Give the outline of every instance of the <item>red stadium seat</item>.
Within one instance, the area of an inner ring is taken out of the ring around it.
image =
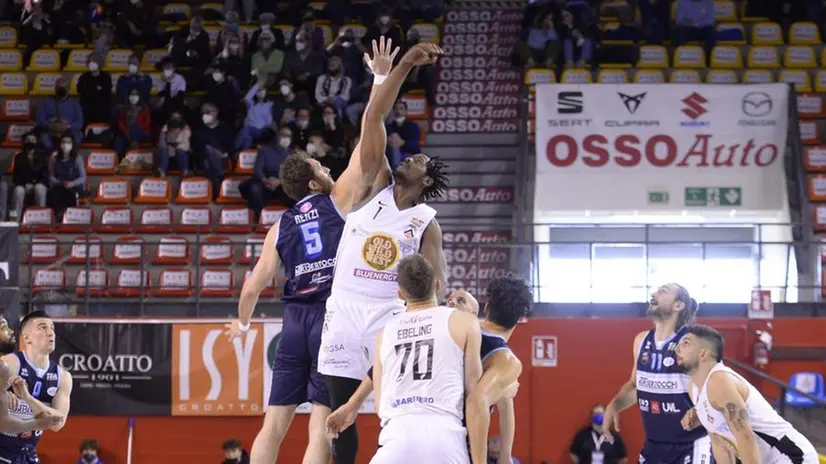
[[[178,268],[173,269],[165,269],[159,274],[158,283],[154,291],[154,295],[160,297],[189,297],[193,295],[192,282],[192,271],[188,269]]]
[[[152,264],[159,265],[189,265],[191,258],[191,253],[188,240],[181,237],[170,236],[162,238],[156,250],[155,257]]]
[[[145,243],[143,238],[134,236],[126,236],[117,238],[112,250],[110,264],[118,264],[122,265],[131,264],[139,264],[142,256],[145,256]]]
[[[223,208],[220,213],[220,217],[219,224],[216,230],[218,233],[235,234],[243,234],[248,233],[252,230],[253,214],[249,208],[240,206],[237,207],[229,206]]]
[[[210,208],[205,206],[187,206],[182,209],[178,223],[177,231],[181,233],[207,233],[211,230],[212,224],[212,214]]]
[[[201,244],[200,259],[202,264],[211,265],[232,265],[234,258],[233,245],[231,241],[228,237],[216,236],[206,237]]]
[[[84,265],[88,262],[93,265],[97,265],[102,263],[103,259],[102,243],[100,239],[96,237],[83,238],[75,238],[72,243],[70,254],[67,260],[67,264],[76,265]]]
[[[133,212],[131,208],[127,206],[118,206],[116,207],[109,207],[105,208],[101,216],[100,222],[95,230],[99,233],[115,233],[120,234],[132,232],[133,216]]]
[[[149,295],[150,283],[150,275],[149,271],[143,270],[143,279],[141,279],[141,273],[140,269],[121,269],[118,274],[116,284],[108,293],[109,296],[130,298],[140,296],[142,291],[144,295]]]
[[[228,269],[207,269],[202,271],[201,280],[201,284],[200,295],[206,297],[232,297],[234,288],[234,273]]]
[[[164,206],[150,207],[143,210],[141,216],[140,223],[137,228],[139,233],[171,233],[173,228],[173,214],[171,208]]]
[[[75,292],[77,296],[86,296],[88,288],[88,292],[89,296],[96,297],[101,297],[106,296],[109,283],[109,278],[108,271],[101,269],[94,269],[89,271],[88,286],[87,285],[87,273],[85,268],[77,273],[75,285]]]

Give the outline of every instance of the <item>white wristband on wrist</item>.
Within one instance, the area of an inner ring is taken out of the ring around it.
[[[241,323],[239,319],[239,330],[242,330],[240,331],[245,332],[249,330],[251,322],[249,322],[245,324]]]
[[[383,75],[374,74],[373,79],[373,85],[380,85],[386,80],[387,76]]]

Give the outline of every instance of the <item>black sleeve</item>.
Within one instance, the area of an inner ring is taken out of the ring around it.
[[[371,366],[368,371],[367,374],[367,375],[371,380],[372,382],[373,378],[373,367]]]
[[[570,453],[578,456],[580,455],[582,438],[582,433],[580,430],[574,437],[571,443],[569,450]]]
[[[616,432],[614,432],[615,441],[613,445],[615,449],[615,458],[620,459],[627,457],[627,451],[624,443],[620,434]]]

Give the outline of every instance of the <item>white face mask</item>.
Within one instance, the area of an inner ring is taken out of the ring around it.
[[[342,42],[342,44],[341,44],[343,48],[350,48],[352,46],[352,42]]]
[[[283,148],[288,148],[291,144],[291,138],[289,137],[280,137],[279,140],[279,145]]]
[[[314,143],[308,143],[306,147],[306,152],[309,154],[315,154],[317,151],[317,149]]]
[[[213,116],[210,114],[207,113],[202,115],[202,120],[204,124],[211,124],[214,120]]]
[[[72,149],[72,144],[70,143],[62,143],[61,145],[61,149],[63,153],[70,153]]]
[[[170,77],[174,74],[174,70],[172,69],[164,69],[163,72],[164,76],[168,78]]]
[[[295,47],[297,51],[302,51],[306,48],[306,44],[303,42],[296,42]]]
[[[290,87],[287,85],[283,85],[280,87],[280,91],[283,96],[286,96],[290,94]]]
[[[136,105],[139,103],[140,99],[141,98],[137,95],[132,95],[130,96],[129,97],[129,102],[134,105]]]
[[[138,65],[133,64],[129,64],[131,65],[128,65],[128,72],[131,74],[136,74],[138,71]]]
[[[212,78],[217,82],[219,82],[223,80],[223,73],[217,72],[213,72],[212,74]]]
[[[405,119],[405,117],[403,116],[398,116],[395,118],[395,122],[400,125],[404,123]]]
[[[240,50],[240,44],[231,44],[229,47],[230,50],[232,51],[236,51]]]
[[[257,97],[262,100],[266,98],[267,94],[268,93],[264,90],[262,90],[257,92]]]
[[[90,62],[88,66],[89,70],[93,72],[98,70],[99,68],[99,67],[98,63],[94,62]]]
[[[390,17],[385,15],[380,17],[379,20],[382,25],[388,25],[390,22]]]
[[[309,121],[303,120],[297,120],[296,123],[297,127],[303,130],[307,128],[308,124]]]
[[[271,26],[268,24],[262,24],[261,27],[262,31],[271,31]]]

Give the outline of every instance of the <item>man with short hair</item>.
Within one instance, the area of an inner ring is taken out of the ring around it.
[[[76,464],[106,464],[99,459],[100,448],[97,440],[93,439],[84,439],[79,448],[81,456]]]
[[[250,464],[250,457],[246,450],[242,449],[242,443],[236,439],[228,439],[223,443],[222,448],[225,458],[222,464]]]

